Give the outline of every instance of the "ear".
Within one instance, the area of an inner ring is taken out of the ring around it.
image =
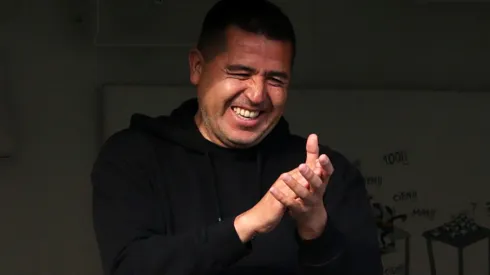
[[[197,85],[199,83],[200,79],[203,69],[204,63],[204,59],[200,51],[196,49],[192,49],[189,53],[188,57],[189,61],[190,77],[190,81],[193,85]]]

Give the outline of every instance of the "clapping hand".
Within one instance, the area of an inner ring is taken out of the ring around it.
[[[313,134],[308,137],[306,148],[306,162],[291,171],[283,174],[278,178],[271,188],[254,207],[236,217],[234,223],[235,228],[241,241],[244,242],[249,241],[255,235],[270,232],[278,225],[286,211],[296,220],[298,233],[300,237],[306,240],[314,239],[320,236],[324,230],[327,220],[327,214],[325,206],[323,202],[323,196],[330,176],[333,172],[333,167],[326,155],[319,155],[318,137]]]
[[[330,177],[334,170],[329,158],[325,154],[319,155],[318,137],[312,133],[307,139],[306,150],[306,161],[290,172],[282,174],[279,181],[274,184],[270,189],[270,193],[289,210],[290,215],[296,220],[299,235],[304,239],[314,239],[321,235],[325,227],[327,220],[327,212],[324,204],[323,197]]]

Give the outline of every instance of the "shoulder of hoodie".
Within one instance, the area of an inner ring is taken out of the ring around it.
[[[152,181],[158,168],[158,162],[149,137],[142,131],[127,128],[114,133],[103,143],[93,164],[90,176],[92,185],[96,191],[103,195],[127,197],[128,192],[141,192],[148,194],[153,193]]]
[[[143,132],[135,129],[126,128],[116,132],[106,139],[99,150],[96,163],[103,161],[119,161],[123,162],[138,161],[149,161],[154,153],[153,149],[153,145],[151,142],[151,137]]]
[[[326,154],[330,160],[337,174],[343,174],[344,177],[360,176],[360,173],[356,167],[340,152],[332,148],[325,144],[319,144],[320,150],[320,154]],[[297,148],[296,150],[301,150],[301,153],[304,154],[306,149],[306,143],[307,139],[301,136],[292,134],[290,140],[292,147]]]

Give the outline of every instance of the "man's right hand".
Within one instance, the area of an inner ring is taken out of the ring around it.
[[[280,202],[268,191],[257,204],[249,210],[241,214],[235,218],[234,225],[240,239],[244,243],[249,241],[257,234],[267,233],[273,230],[280,222],[287,208]],[[274,185],[282,180],[279,178]],[[288,187],[281,183],[281,185],[288,189]],[[288,192],[285,188],[284,192]]]
[[[240,239],[243,243],[247,242],[253,238],[257,234],[267,233],[273,230],[279,223],[287,210],[286,206],[275,198],[270,192],[267,192],[255,206],[249,210],[241,214],[235,218],[234,225]],[[299,198],[294,191],[284,183],[284,176],[287,174],[297,179],[300,184],[309,189],[309,183],[305,181],[298,168],[294,169],[281,175],[272,186],[286,196],[296,199]]]

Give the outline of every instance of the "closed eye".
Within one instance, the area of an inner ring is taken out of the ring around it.
[[[229,75],[230,75],[237,78],[242,79],[246,79],[251,77],[251,74],[247,73],[229,73]]]
[[[274,78],[270,78],[269,81],[272,86],[281,87],[285,85],[285,83],[282,79]]]
[[[237,64],[229,64],[225,69],[225,71],[229,76],[234,77],[240,79],[246,79],[251,77],[252,75],[257,73],[257,71],[253,68]]]

